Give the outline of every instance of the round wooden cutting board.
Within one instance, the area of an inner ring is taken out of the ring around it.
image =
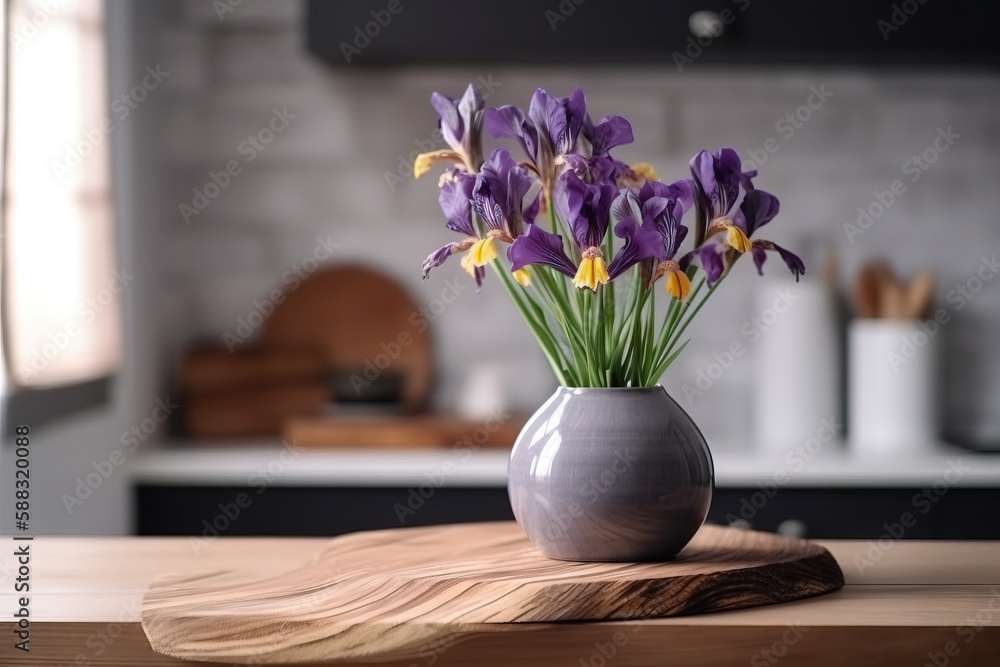
[[[425,407],[429,400],[433,376],[432,346],[427,322],[418,305],[404,288],[387,276],[364,266],[340,265],[315,271],[295,289],[289,289],[285,298],[266,320],[261,333],[260,344],[263,349],[292,350],[319,350],[324,357],[327,370],[357,375],[370,383],[397,373],[402,381],[400,407],[406,411],[417,411]]]
[[[675,561],[658,563],[581,563],[549,560],[538,553],[514,522],[501,522],[375,531],[338,537],[313,563],[294,571],[262,579],[238,572],[218,573],[197,579],[165,580],[152,586],[143,600],[143,627],[154,650],[177,658],[234,663],[265,664],[407,657],[463,632],[524,629],[529,623],[648,618],[712,612],[785,602],[836,590],[845,582],[841,570],[827,549],[805,541],[771,534],[705,525]]]

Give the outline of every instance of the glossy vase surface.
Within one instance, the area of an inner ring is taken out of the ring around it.
[[[558,388],[525,425],[513,448],[508,467],[508,493],[515,517],[537,549],[550,558],[580,561],[651,561],[671,559],[685,546],[705,521],[711,501],[714,479],[713,462],[706,441],[692,419],[660,386],[645,388]]]

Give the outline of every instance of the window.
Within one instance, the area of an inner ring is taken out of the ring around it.
[[[6,0],[7,74],[5,82],[5,140],[2,208],[4,232],[3,275],[3,312],[4,352],[8,374],[15,385],[26,387],[53,387],[95,379],[115,372],[121,357],[120,293],[132,278],[116,264],[110,177],[110,144],[114,128],[107,87],[105,10],[102,0]]]

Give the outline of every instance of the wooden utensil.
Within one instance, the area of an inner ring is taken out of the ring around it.
[[[883,261],[879,260],[865,265],[859,270],[854,287],[854,300],[856,315],[861,318],[875,318],[882,317],[882,284],[888,275],[891,275],[891,268]]]
[[[879,289],[880,318],[898,320],[907,319],[907,294],[905,288],[891,272],[878,275]]]
[[[896,277],[890,265],[884,259],[865,264],[859,271],[854,286],[854,303],[857,316],[861,318],[879,318],[897,320],[909,320],[918,319],[928,316],[932,305],[934,293],[934,277],[932,272],[925,270],[920,272],[907,284],[901,283]]]
[[[446,640],[457,632],[481,623],[484,631],[512,623],[616,620],[665,617],[744,608],[796,600],[842,588],[845,578],[830,552],[817,544],[767,533],[705,525],[674,561],[654,563],[583,563],[551,560],[540,555],[514,521],[374,531],[338,537],[311,563],[279,577],[234,583],[234,577],[190,576],[153,584],[145,596],[142,610],[143,628],[155,651],[181,659],[233,663],[253,659],[259,664],[385,659]]]
[[[933,273],[927,269],[917,273],[908,286],[906,296],[906,317],[914,319],[922,319],[928,317],[932,308],[935,288],[935,282]]]
[[[853,297],[855,312],[856,317],[861,318],[869,319],[878,317],[878,303],[879,295],[875,284],[870,278],[870,274],[863,268],[858,274],[854,282]]]

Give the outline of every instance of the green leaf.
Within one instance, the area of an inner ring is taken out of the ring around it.
[[[662,363],[655,369],[650,379],[650,386],[655,385],[663,375],[671,364],[684,349],[690,341],[690,339],[688,339]]]

